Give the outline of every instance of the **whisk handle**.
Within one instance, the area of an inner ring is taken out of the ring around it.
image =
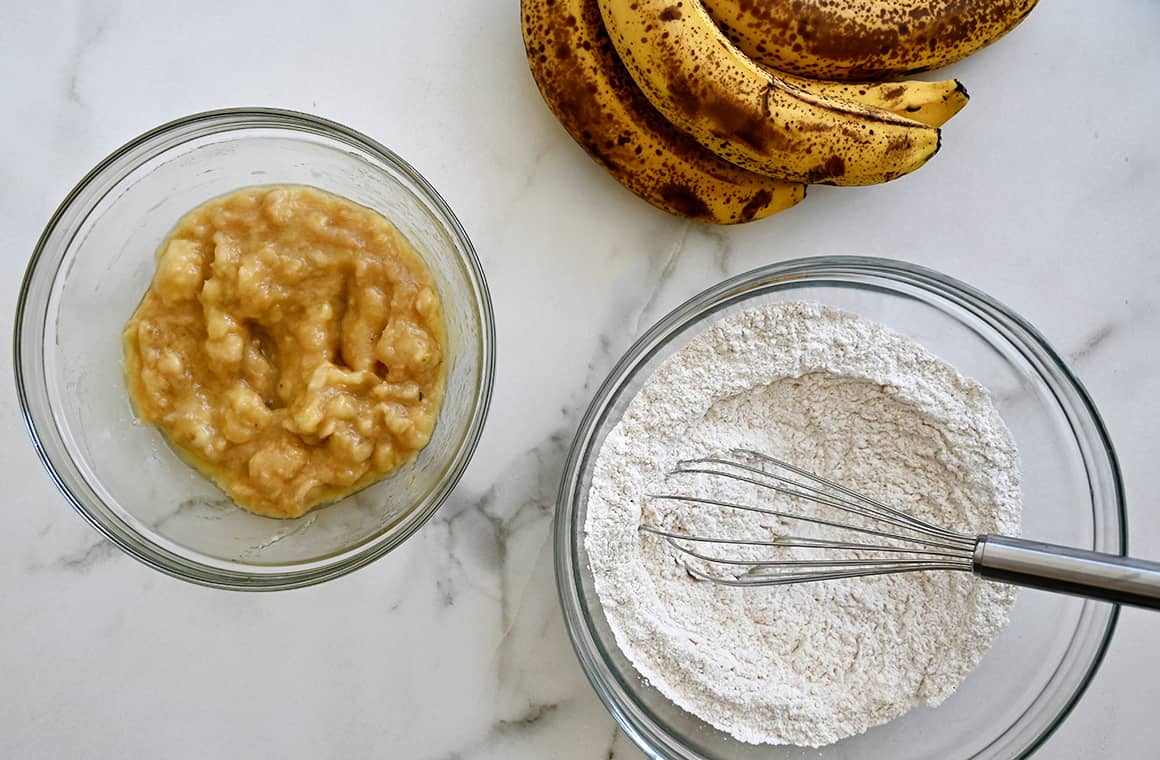
[[[997,535],[983,535],[978,538],[974,553],[974,572],[982,577],[1002,582],[1152,609],[1160,609],[1160,563]]]

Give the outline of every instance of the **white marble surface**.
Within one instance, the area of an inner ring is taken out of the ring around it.
[[[1160,5],[1153,0],[1047,1],[1008,39],[953,69],[974,95],[970,106],[946,128],[942,153],[919,173],[883,187],[854,191],[817,188],[799,209],[741,229],[710,229],[665,216],[621,190],[570,141],[545,109],[526,69],[515,0],[458,0],[448,3],[7,2],[0,7],[0,154],[0,333],[9,334],[20,276],[42,224],[79,176],[119,143],[158,123],[199,110],[240,104],[304,109],[348,124],[395,148],[440,188],[474,239],[489,278],[497,314],[499,366],[491,423],[463,484],[437,517],[399,551],[350,577],[304,591],[259,595],[212,591],[168,579],[121,555],[79,519],[54,490],[27,441],[13,389],[10,352],[0,352],[0,470],[7,518],[0,533],[0,757],[192,757],[638,758],[585,682],[565,636],[555,594],[548,532],[557,478],[571,433],[595,386],[634,337],[675,304],[726,275],[789,257],[836,252],[886,255],[942,269],[994,294],[1033,321],[1070,357],[1102,410],[1122,459],[1134,552],[1160,558],[1160,511],[1157,507],[1160,247]],[[1103,668],[1073,715],[1039,753],[1044,758],[1157,757],[1156,706],[1160,701],[1160,615],[1126,611]]]

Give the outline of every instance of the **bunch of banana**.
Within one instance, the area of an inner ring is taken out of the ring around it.
[[[523,35],[532,74],[548,105],[574,139],[628,189],[666,211],[702,221],[726,224],[761,218],[793,206],[805,196],[805,184],[865,185],[887,181],[918,168],[939,149],[939,128],[967,103],[967,93],[958,81],[851,82],[832,75],[825,81],[795,75],[760,64],[733,44],[699,0],[522,0]],[[760,25],[774,16],[749,0],[705,0],[722,13],[731,12],[729,32],[737,40],[761,39]],[[844,0],[850,3],[904,4],[918,0]]]

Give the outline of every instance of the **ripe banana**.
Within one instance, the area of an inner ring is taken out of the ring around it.
[[[818,95],[848,101],[886,110],[915,121],[934,127],[942,126],[968,103],[969,96],[964,86],[956,79],[929,82],[925,81],[875,82],[839,82],[814,80],[778,72],[771,72],[794,85]]]
[[[939,130],[892,113],[814,93],[763,70],[728,41],[697,0],[598,0],[608,34],[629,72],[651,103],[671,122],[725,159],[749,170],[796,182],[859,185],[881,183],[915,170],[939,149]]]
[[[730,40],[759,63],[778,70],[819,79],[840,80],[873,80],[941,67],[965,57],[1003,36],[1031,12],[1037,0],[793,0],[703,0],[711,16],[718,22]]]
[[[645,98],[617,58],[603,26],[596,0],[522,0],[521,11],[524,41],[532,75],[548,105],[574,140],[628,189],[658,207],[675,214],[702,221],[724,224],[751,221],[793,206],[804,197],[805,187],[749,172],[719,158],[665,120]]]

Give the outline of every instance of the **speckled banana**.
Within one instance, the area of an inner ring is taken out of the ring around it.
[[[749,170],[797,182],[857,185],[881,183],[917,169],[939,149],[939,130],[884,110],[859,105],[805,90],[760,68],[724,37],[698,0],[598,0],[606,29],[621,59],[644,94],[668,120],[725,159]]]
[[[964,86],[956,79],[929,82],[925,81],[875,82],[839,82],[815,80],[777,72],[772,72],[790,83],[818,95],[849,101],[886,110],[933,127],[941,126],[966,106],[969,96]]]
[[[661,209],[701,221],[725,224],[751,221],[793,206],[805,196],[804,186],[749,172],[719,158],[665,120],[649,103],[618,59],[604,30],[596,0],[522,0],[522,27],[531,72],[548,105],[575,141],[627,188]]]
[[[1037,0],[793,0],[703,0],[711,16],[717,21],[730,39],[758,63],[778,70],[819,79],[842,80],[875,80],[940,67],[965,57],[1003,36],[1032,12]]]

